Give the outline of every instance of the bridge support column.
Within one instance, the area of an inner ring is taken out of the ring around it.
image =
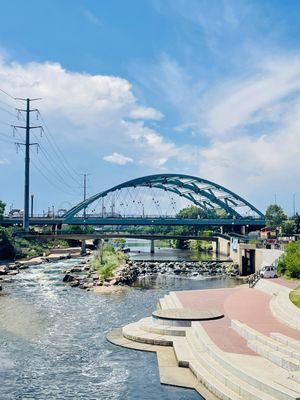
[[[243,225],[242,227],[241,225],[241,234],[243,235],[247,235],[248,233],[248,227]]]
[[[151,239],[150,253],[153,254],[155,253],[155,250],[154,239]]]
[[[217,258],[218,258],[220,254],[220,247],[219,238],[217,238],[215,244],[216,259]]]
[[[81,255],[85,255],[86,253],[86,242],[87,241],[83,240],[81,242]]]

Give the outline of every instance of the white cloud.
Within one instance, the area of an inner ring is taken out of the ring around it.
[[[131,111],[130,116],[131,118],[136,119],[141,119],[158,120],[162,119],[163,115],[162,113],[157,110],[154,109],[149,107],[137,107]]]
[[[288,60],[272,59],[261,65],[257,69],[252,75],[243,80],[232,81],[222,85],[212,93],[210,93],[210,98],[205,106],[204,113],[206,113],[205,117],[206,129],[209,134],[216,135],[223,135],[237,128],[242,127],[253,122],[258,122],[265,120],[266,112],[270,114],[270,107],[277,107],[276,112],[280,111],[277,106],[285,106],[285,98],[292,95],[300,90],[300,73],[299,58],[289,59]]]
[[[104,158],[102,159],[108,162],[113,163],[120,165],[125,165],[128,163],[132,163],[133,161],[133,159],[124,155],[120,154],[116,152],[114,152],[110,155],[102,157]]]
[[[6,159],[0,159],[0,165],[5,165],[11,163]]]
[[[102,24],[99,18],[93,13],[89,10],[86,9],[82,11],[83,16],[91,23],[95,25],[102,26]]]
[[[35,103],[46,117],[47,122],[51,121],[51,127],[59,141],[76,145],[84,145],[92,151],[97,146],[101,145],[102,149],[109,154],[115,147],[115,143],[120,144],[124,151],[138,149],[138,155],[145,165],[160,167],[179,152],[173,142],[165,140],[159,132],[146,126],[145,121],[162,119],[162,113],[154,108],[140,105],[133,93],[131,84],[127,80],[114,76],[94,75],[67,71],[60,64],[51,62],[22,64],[16,63],[7,63],[0,59],[0,79],[2,88],[18,97],[42,97],[41,101]],[[170,155],[167,150],[171,150]]]

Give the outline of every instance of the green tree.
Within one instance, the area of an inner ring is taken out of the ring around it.
[[[295,232],[296,234],[300,234],[300,216],[297,212],[295,216]]]
[[[278,272],[291,278],[300,278],[300,242],[292,242],[286,245],[284,254],[280,257],[278,265]]]
[[[294,220],[293,219],[289,219],[285,221],[283,221],[281,228],[282,226],[282,233],[286,235],[291,235],[295,233],[296,225]]]
[[[6,204],[2,201],[0,199],[0,220],[3,219],[3,216]]]
[[[287,217],[282,208],[282,207],[276,204],[272,204],[267,207],[266,214],[265,214],[267,226],[268,226],[273,229],[279,228],[282,224],[287,218]]]
[[[0,226],[0,259],[14,259],[16,255],[16,252],[14,240],[12,234],[12,229],[10,228],[5,228]]]

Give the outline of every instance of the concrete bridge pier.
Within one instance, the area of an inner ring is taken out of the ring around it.
[[[150,253],[153,254],[155,253],[155,250],[154,239],[151,239]]]
[[[81,243],[81,255],[85,255],[86,253],[86,240],[82,240]]]

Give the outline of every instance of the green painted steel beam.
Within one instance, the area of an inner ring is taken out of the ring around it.
[[[220,200],[214,195],[205,190],[199,188],[195,183],[204,184],[224,192],[226,193],[232,198],[241,202],[240,204],[248,207],[260,217],[264,219],[264,215],[255,207],[242,197],[222,186],[213,182],[200,178],[188,175],[180,174],[159,174],[155,175],[146,176],[131,180],[120,184],[102,192],[98,193],[73,207],[64,215],[65,221],[67,221],[74,217],[78,213],[95,201],[106,196],[110,193],[127,187],[148,186],[150,187],[156,184],[168,185],[171,181],[175,181],[175,189],[180,192],[180,189],[185,187],[191,190],[191,193],[200,194],[205,197],[209,203],[211,202],[226,210],[230,214],[236,215],[237,217],[242,218],[242,216],[230,206]],[[190,183],[185,183],[181,180],[190,180]],[[166,189],[171,191],[169,188]]]

